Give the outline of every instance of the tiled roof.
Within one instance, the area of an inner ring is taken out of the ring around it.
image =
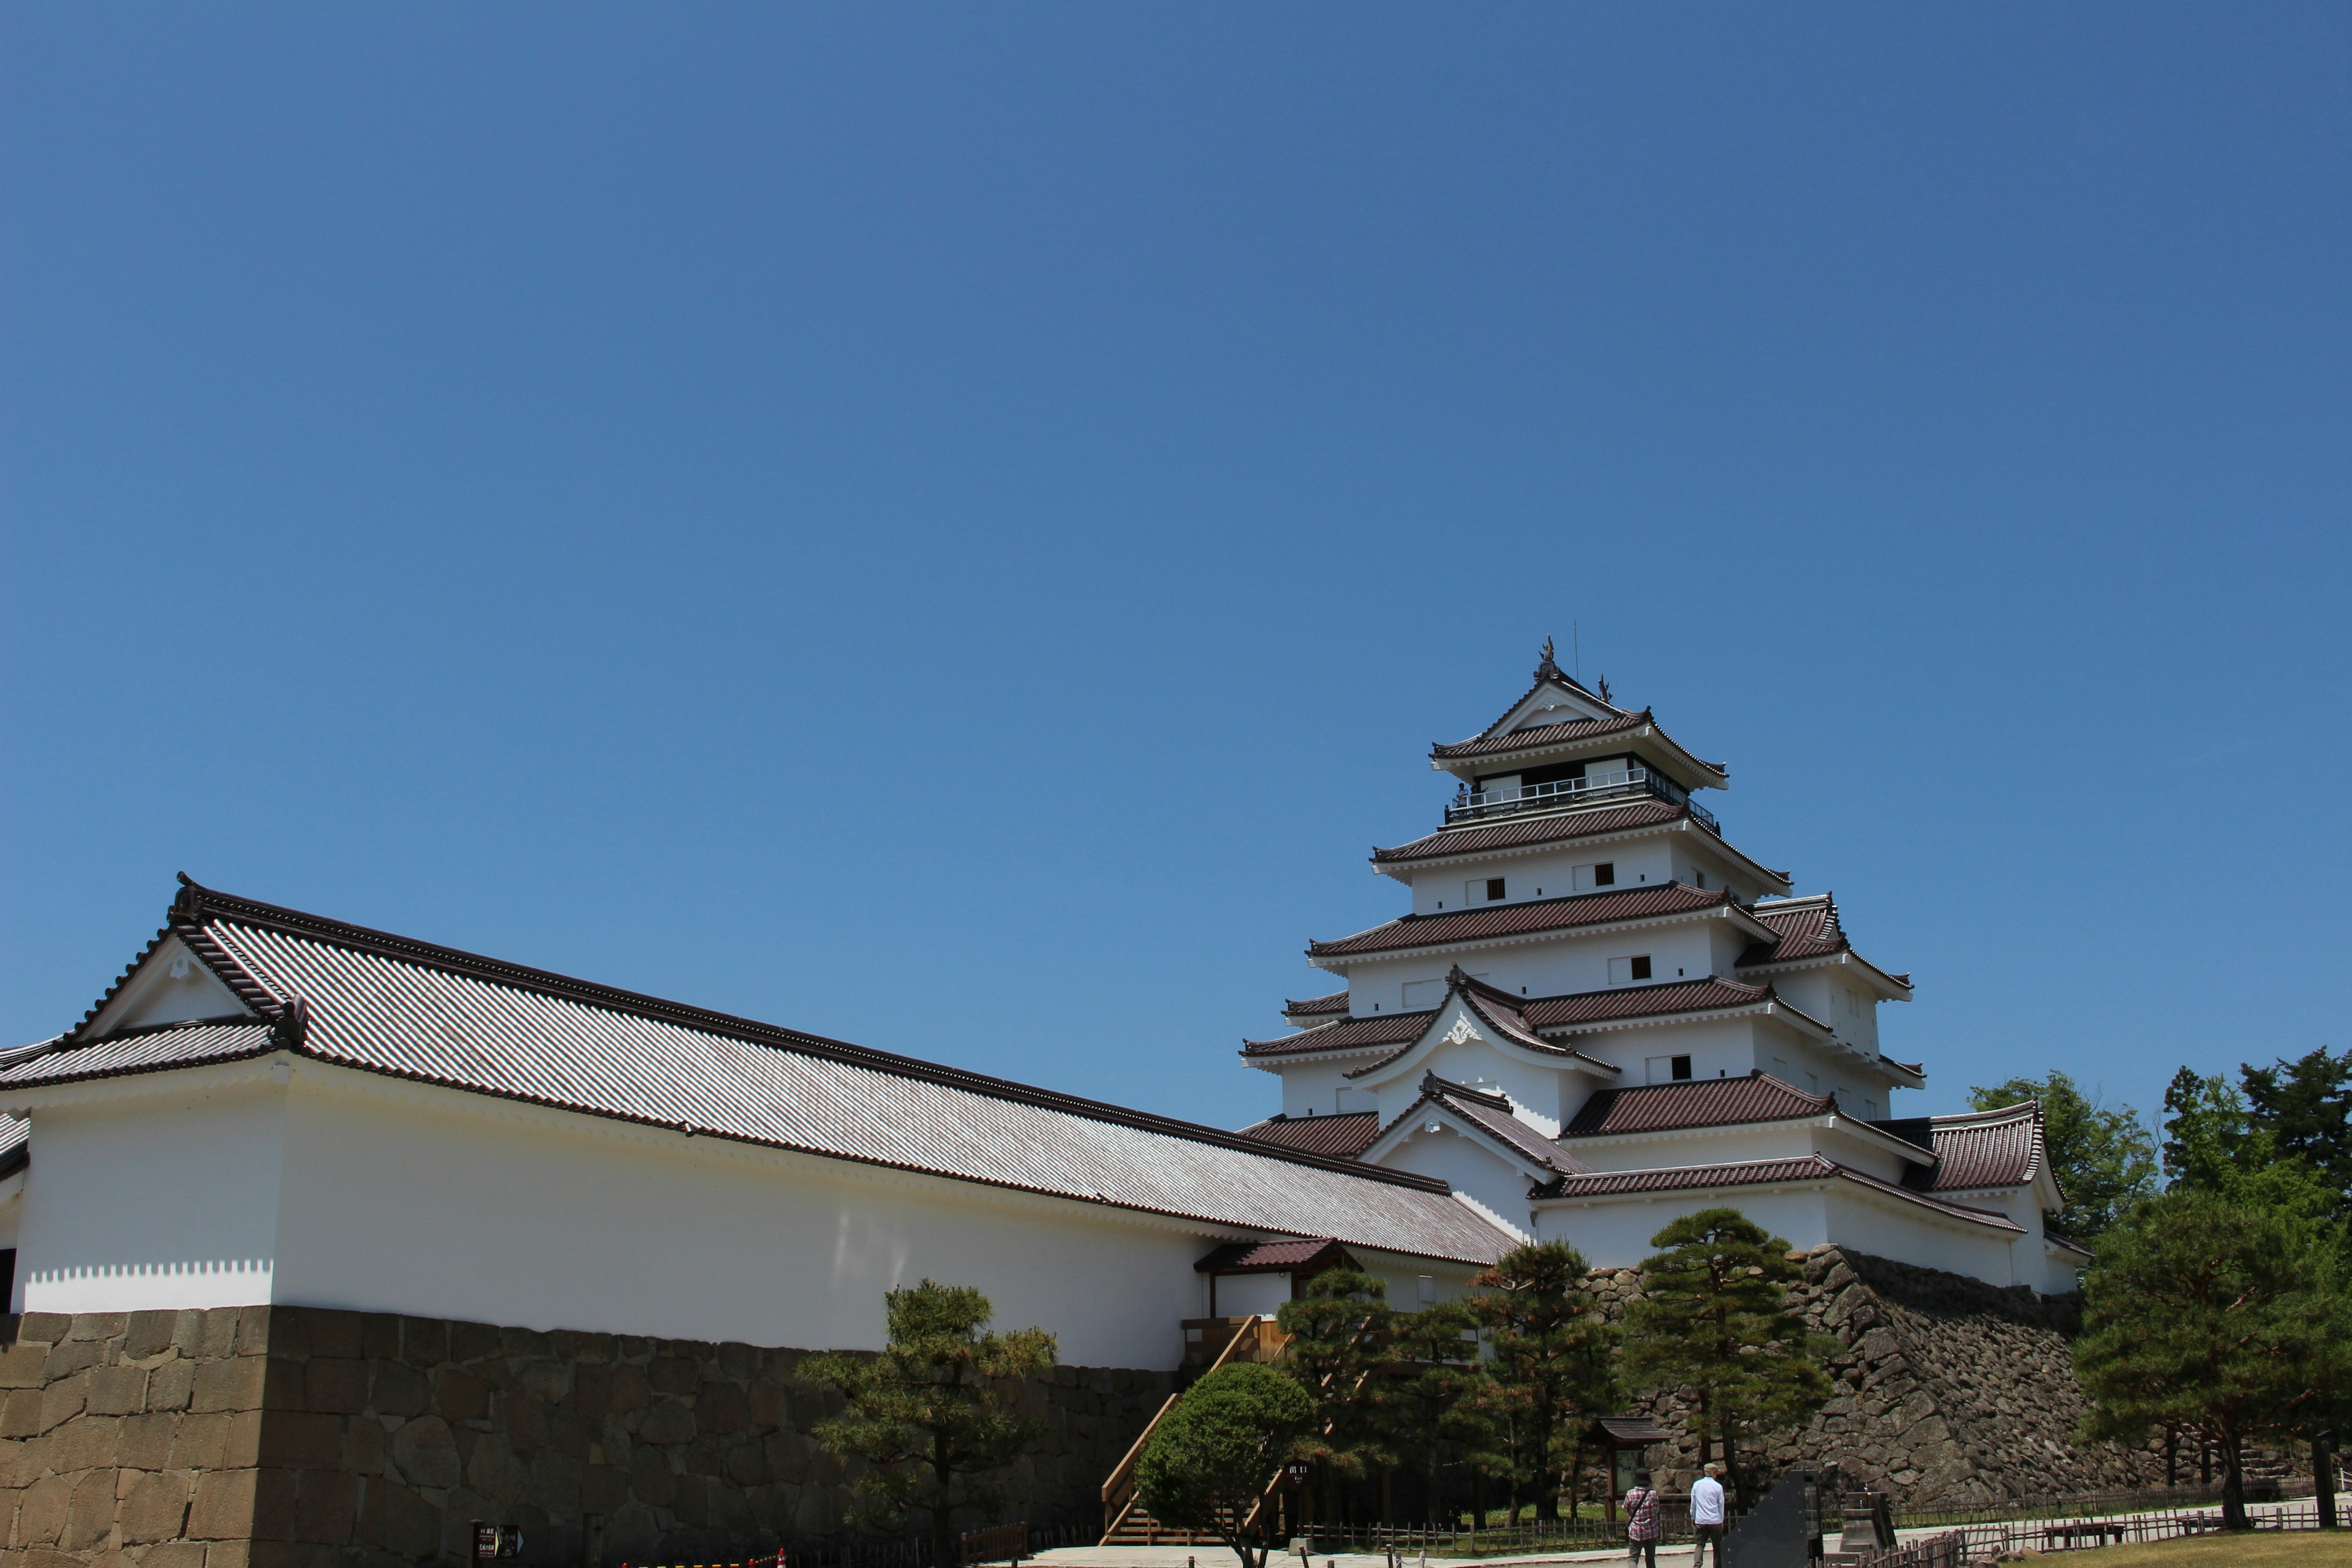
[[[1240,1130],[1243,1136],[1281,1147],[1351,1159],[1370,1145],[1381,1131],[1377,1111],[1362,1111],[1294,1118],[1280,1114]]]
[[[200,1023],[128,1033],[89,1044],[75,1045],[64,1036],[47,1052],[16,1060],[0,1071],[0,1089],[43,1081],[103,1078],[262,1055],[280,1047],[274,1026],[266,1023],[222,1024]]]
[[[1293,1271],[1315,1267],[1351,1263],[1337,1239],[1323,1237],[1251,1243],[1230,1243],[1220,1246],[1195,1263],[1196,1271],[1219,1273]]]
[[[2039,1103],[2030,1100],[1995,1110],[1927,1119],[1930,1144],[1938,1158],[1929,1191],[1944,1191],[2019,1186],[2031,1182],[2041,1166],[2043,1146]]]
[[[1844,1180],[1896,1199],[1958,1218],[2019,1234],[2023,1228],[2003,1215],[1946,1202],[1869,1175],[1816,1153],[1794,1158],[1711,1165],[1570,1174],[1555,1179],[1536,1190],[1535,1197],[1570,1199],[1713,1189],[1815,1180]]]
[[[221,973],[225,967],[303,1027],[278,1026],[272,1045],[329,1064],[625,1121],[1277,1235],[1323,1237],[1395,1251],[1469,1261],[1491,1261],[1509,1239],[1434,1182],[656,999],[188,887],[174,903],[172,928]],[[256,1055],[264,1037],[253,1026],[198,1026],[64,1046],[6,1070],[2,1088]]]
[[[1388,864],[1535,846],[1633,829],[1674,821],[1688,814],[1686,805],[1645,799],[1632,805],[1585,808],[1559,813],[1517,817],[1502,822],[1443,830],[1395,847],[1375,849],[1370,859],[1376,864]]]
[[[1406,916],[1349,937],[1309,944],[1310,958],[1352,956],[1467,941],[1524,935],[1642,918],[1690,912],[1727,905],[1732,896],[1724,889],[1702,890],[1675,881],[1625,889],[1487,905],[1469,910]]]
[[[1771,988],[1707,976],[1700,979],[1677,981],[1541,998],[1523,1003],[1521,1012],[1530,1026],[1542,1031],[1589,1024],[1756,1005],[1779,1000]]]
[[[1555,745],[1637,728],[1651,721],[1647,711],[1610,717],[1568,721],[1483,736],[1459,742],[1433,744],[1432,758],[1453,760],[1494,755],[1541,746]]]
[[[1742,968],[1799,961],[1852,952],[1851,942],[1843,929],[1833,896],[1821,893],[1801,899],[1765,901],[1752,907],[1750,913],[1778,934],[1777,941],[1752,943],[1741,954],[1735,966]],[[1909,975],[1888,973],[1888,977],[1907,987]]]
[[[1440,1104],[1542,1169],[1566,1173],[1590,1169],[1583,1162],[1566,1152],[1534,1127],[1517,1117],[1507,1095],[1486,1093],[1428,1073],[1420,1086],[1420,1096],[1390,1127],[1412,1121],[1423,1104]]]
[[[24,1169],[28,1163],[29,1121],[22,1118],[0,1116],[0,1180]]]
[[[1458,964],[1452,967],[1446,977],[1449,999],[1459,994],[1472,1014],[1507,1042],[1539,1055],[1572,1060],[1598,1076],[1612,1079],[1619,1075],[1620,1068],[1571,1047],[1546,1040],[1528,1026],[1521,1011],[1525,1001],[1466,974]],[[1414,1048],[1442,1008],[1421,1016],[1424,1021],[1422,1031],[1404,1041],[1401,1049],[1345,1075],[1355,1079],[1383,1070]]]
[[[1599,1090],[1589,1099],[1563,1131],[1563,1138],[1602,1136],[1812,1117],[1829,1112],[1834,1104],[1832,1096],[1808,1094],[1768,1074],[1758,1072],[1740,1078],[1703,1079]]]
[[[1297,1034],[1264,1041],[1244,1041],[1243,1055],[1252,1057],[1294,1054],[1406,1042],[1417,1039],[1435,1013],[1433,1009],[1412,1012],[1381,1014],[1317,1026]]]
[[[1350,992],[1343,990],[1325,995],[1303,1000],[1286,1000],[1283,1011],[1285,1016],[1292,1018],[1347,1014]]]

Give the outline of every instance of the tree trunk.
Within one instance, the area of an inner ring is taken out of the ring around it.
[[[2241,1436],[2233,1424],[2225,1427],[2221,1435],[2221,1456],[2224,1468],[2222,1510],[2224,1530],[2242,1531],[2250,1528],[2246,1513],[2242,1468],[2242,1446]]]
[[[932,1510],[932,1531],[935,1568],[960,1568],[951,1503],[951,1468],[946,1435],[943,1431],[935,1433],[932,1463],[935,1479],[935,1491]]]

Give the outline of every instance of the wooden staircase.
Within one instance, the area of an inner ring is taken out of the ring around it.
[[[1140,1455],[1155,1429],[1183,1396],[1180,1392],[1169,1396],[1101,1488],[1106,1526],[1099,1544],[1213,1544],[1220,1539],[1214,1532],[1177,1529],[1162,1525],[1143,1509],[1136,1493],[1135,1470]],[[1234,1319],[1192,1320],[1185,1322],[1188,1366],[1197,1363],[1211,1343],[1223,1346],[1203,1370],[1202,1375],[1234,1362],[1273,1362],[1286,1342],[1272,1317],[1260,1315]]]

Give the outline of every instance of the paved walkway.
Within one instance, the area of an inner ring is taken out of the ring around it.
[[[1198,1546],[1127,1546],[1060,1548],[1039,1553],[1029,1561],[1062,1568],[1240,1568],[1237,1554],[1222,1545],[1205,1544]],[[1432,1555],[1427,1568],[1533,1568],[1537,1565],[1622,1562],[1628,1554],[1623,1547],[1506,1557],[1451,1558]],[[1381,1553],[1316,1553],[1312,1560],[1313,1568],[1387,1568],[1387,1559]],[[1662,1546],[1657,1553],[1659,1568],[1685,1568],[1691,1557],[1688,1543]],[[1268,1568],[1300,1568],[1297,1556],[1276,1554]],[[1417,1553],[1405,1556],[1406,1568],[1420,1568],[1421,1560]]]

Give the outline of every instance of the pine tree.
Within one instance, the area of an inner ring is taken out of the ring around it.
[[[1244,1530],[1254,1507],[1261,1503],[1274,1471],[1313,1422],[1316,1404],[1296,1381],[1268,1367],[1244,1363],[1222,1367],[1194,1384],[1160,1423],[1137,1464],[1137,1488],[1142,1504],[1157,1521],[1183,1529],[1213,1531],[1237,1554],[1244,1568],[1265,1568],[1272,1543],[1265,1539],[1268,1510],[1262,1510],[1254,1529]]]
[[[2191,1188],[2153,1199],[2102,1237],[2084,1279],[2086,1331],[2074,1347],[2075,1365],[2093,1403],[2081,1436],[2138,1441],[2158,1426],[2198,1433],[2219,1450],[2223,1466],[2225,1528],[2245,1529],[2242,1445],[2254,1435],[2306,1430],[2330,1417],[2336,1390],[2352,1378],[2344,1300],[2336,1285],[2333,1247],[2324,1230],[2290,1208],[2236,1201],[2227,1194]]]
[[[799,1369],[802,1382],[838,1391],[847,1404],[844,1413],[815,1428],[817,1440],[839,1458],[863,1459],[869,1467],[855,1485],[856,1510],[845,1521],[884,1531],[905,1530],[916,1511],[928,1515],[936,1564],[946,1568],[959,1561],[954,1519],[960,1511],[986,1515],[1003,1506],[1003,1493],[990,1479],[1009,1465],[1036,1435],[1036,1426],[1017,1416],[992,1384],[996,1380],[1038,1376],[1050,1372],[1057,1356],[1055,1338],[1035,1327],[1002,1334],[984,1331],[993,1309],[976,1288],[943,1286],[928,1279],[886,1294],[888,1345],[874,1357],[837,1352],[811,1357]]]
[[[1565,1469],[1577,1447],[1574,1435],[1581,1419],[1600,1415],[1616,1398],[1610,1362],[1614,1333],[1581,1285],[1588,1269],[1582,1255],[1564,1242],[1550,1242],[1517,1247],[1477,1279],[1469,1309],[1486,1331],[1495,1405],[1512,1446],[1516,1481],[1534,1489],[1538,1519],[1556,1518]]]
[[[1382,1416],[1393,1434],[1391,1446],[1420,1470],[1428,1519],[1441,1518],[1443,1457],[1448,1447],[1474,1466],[1491,1453],[1496,1435],[1481,1395],[1492,1381],[1481,1361],[1472,1310],[1467,1303],[1455,1300],[1393,1317],[1391,1337],[1399,1360],[1381,1399]]]
[[[1300,1295],[1278,1308],[1277,1325],[1289,1339],[1281,1365],[1300,1385],[1317,1407],[1312,1429],[1298,1442],[1298,1456],[1319,1462],[1324,1473],[1326,1520],[1337,1523],[1339,1481],[1391,1466],[1396,1460],[1381,1419],[1376,1375],[1395,1358],[1390,1328],[1394,1313],[1385,1301],[1385,1287],[1377,1278],[1353,1269],[1333,1268],[1312,1277]]]
[[[1810,1331],[1785,1305],[1788,1289],[1801,1279],[1801,1270],[1786,1257],[1788,1246],[1730,1207],[1714,1207],[1674,1221],[1651,1239],[1662,1251],[1643,1264],[1643,1296],[1627,1310],[1625,1368],[1653,1387],[1681,1389],[1690,1401],[1701,1462],[1719,1439],[1727,1470],[1738,1479],[1737,1438],[1741,1432],[1764,1433],[1797,1424],[1828,1399],[1833,1388],[1818,1360],[1838,1349],[1834,1341]]]

